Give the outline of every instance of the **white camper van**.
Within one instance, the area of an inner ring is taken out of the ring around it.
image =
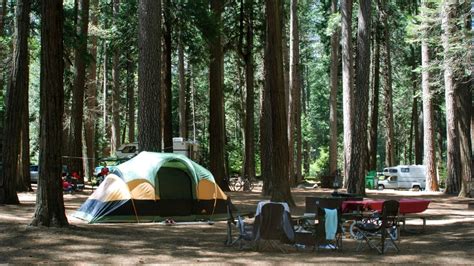
[[[426,167],[423,165],[401,165],[397,166],[384,168],[383,173],[384,179],[378,181],[378,186],[377,186],[379,190],[388,189],[419,189],[417,190],[425,189],[426,181]]]
[[[138,143],[134,142],[136,143],[128,143],[122,144],[116,152],[116,157],[120,159],[124,158],[128,158],[129,159],[133,157],[139,153],[138,147]]]

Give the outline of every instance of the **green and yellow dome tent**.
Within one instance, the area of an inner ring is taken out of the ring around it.
[[[115,222],[159,222],[170,218],[177,221],[217,220],[227,218],[227,196],[216,183],[212,174],[206,169],[183,155],[167,153],[142,152],[132,159],[117,166],[105,179],[89,198],[83,203],[74,216],[92,223]]]

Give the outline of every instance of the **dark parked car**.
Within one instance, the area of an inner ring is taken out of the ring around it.
[[[30,178],[32,183],[36,183],[38,182],[39,172],[39,166],[37,165],[30,165]]]
[[[39,166],[37,165],[30,165],[30,179],[32,183],[36,183],[38,182],[39,174]],[[66,165],[63,165],[62,168],[62,174],[67,176],[68,174],[68,169]]]

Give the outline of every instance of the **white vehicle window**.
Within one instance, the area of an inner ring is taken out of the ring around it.
[[[404,173],[409,173],[410,171],[410,169],[408,168],[401,168],[401,172]]]

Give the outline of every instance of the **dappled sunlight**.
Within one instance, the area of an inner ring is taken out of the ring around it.
[[[266,264],[289,263],[300,263],[311,264],[324,262],[337,263],[413,263],[424,262],[438,264],[450,263],[469,264],[474,250],[474,211],[467,208],[467,203],[474,200],[442,195],[421,195],[417,192],[395,191],[381,193],[368,191],[367,198],[403,198],[414,197],[432,200],[426,212],[429,216],[425,232],[410,233],[402,231],[400,245],[401,251],[398,255],[392,251],[386,256],[380,256],[372,250],[366,249],[356,252],[357,241],[347,238],[343,239],[343,252],[302,250],[298,251],[291,245],[285,245],[288,254],[282,254],[278,251],[258,252],[251,250],[240,250],[236,247],[226,247],[224,243],[227,225],[226,221],[218,221],[213,224],[180,224],[169,226],[159,223],[124,223],[90,224],[71,216],[87,198],[91,191],[85,191],[64,196],[67,217],[71,227],[62,228],[28,227],[33,215],[35,206],[35,193],[19,193],[20,205],[0,205],[0,253],[3,257],[0,262],[21,263],[100,263],[121,264],[166,263],[192,264],[201,263],[212,264],[221,263],[244,264],[253,263]],[[240,211],[254,211],[259,201],[269,199],[258,192],[233,192],[227,193]],[[296,215],[304,213],[306,196],[328,196],[333,190],[328,189],[292,189],[292,195],[297,206],[291,207],[291,214]],[[407,220],[407,226],[417,230],[421,228],[421,220]],[[253,223],[253,218],[246,218],[246,222]]]

